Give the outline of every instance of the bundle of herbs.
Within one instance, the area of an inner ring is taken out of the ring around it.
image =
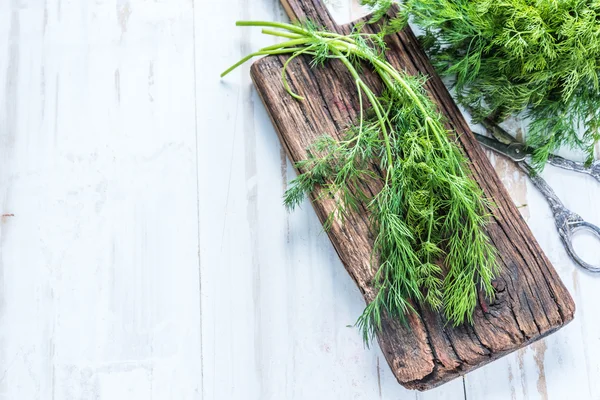
[[[400,28],[410,15],[416,24],[424,30],[423,43],[439,73],[454,79],[458,101],[473,111],[476,118],[488,117],[497,123],[512,115],[526,115],[530,121],[527,137],[528,143],[535,148],[534,161],[538,168],[543,167],[550,153],[564,146],[585,151],[589,164],[594,160],[594,144],[600,140],[600,3],[596,0],[406,0],[400,6],[400,11],[388,26]],[[373,21],[384,17],[394,0],[363,0],[363,4],[370,6],[375,12]]]
[[[266,47],[246,57],[224,72],[222,77],[254,56],[290,54],[282,72],[283,84],[291,96],[301,101],[302,97],[291,90],[286,78],[286,70],[294,58],[302,55],[310,57],[314,66],[323,64],[331,58],[343,64],[354,79],[361,108],[359,119],[345,131],[339,140],[330,136],[322,136],[307,149],[308,158],[296,164],[300,172],[284,195],[284,204],[291,209],[298,206],[308,194],[334,199],[336,206],[325,227],[336,221],[343,223],[345,216],[364,207],[370,215],[370,226],[374,235],[372,263],[375,272],[373,282],[377,295],[367,306],[357,323],[367,341],[380,326],[384,313],[400,320],[414,310],[414,301],[442,311],[451,323],[458,324],[471,320],[480,289],[491,299],[494,294],[492,279],[498,271],[495,251],[484,230],[489,214],[490,205],[478,185],[470,176],[467,159],[455,141],[455,134],[444,127],[443,118],[423,89],[423,77],[415,77],[395,69],[384,57],[385,45],[380,35],[355,33],[347,36],[320,30],[308,23],[297,25],[269,22],[238,22],[237,26],[257,26],[263,28],[263,33],[285,38],[284,42]],[[379,96],[361,78],[361,63],[368,63],[383,81],[385,89]],[[373,195],[367,188],[374,178],[381,181],[381,189]]]

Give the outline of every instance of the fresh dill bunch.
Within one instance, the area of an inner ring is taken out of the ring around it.
[[[403,320],[408,312],[415,312],[415,303],[443,312],[451,324],[471,322],[480,289],[491,299],[494,295],[492,280],[498,272],[495,250],[485,232],[491,205],[470,175],[468,161],[456,142],[455,133],[446,130],[443,119],[424,89],[424,78],[411,76],[394,68],[384,57],[385,47],[380,35],[368,35],[357,31],[347,36],[320,30],[311,24],[297,25],[269,22],[237,22],[242,26],[261,26],[264,33],[287,38],[285,42],[264,48],[246,57],[224,72],[222,76],[254,56],[270,54],[290,54],[282,70],[283,85],[291,95],[301,101],[301,96],[292,92],[285,79],[288,62],[301,54],[311,56],[313,65],[320,65],[330,59],[340,60],[354,78],[360,104],[359,119],[344,132],[339,139],[326,135],[319,138],[307,149],[307,158],[295,164],[300,172],[284,195],[284,204],[291,209],[299,205],[308,194],[335,200],[335,206],[324,225],[327,230],[334,223],[343,223],[348,215],[365,208],[369,215],[370,225],[374,238],[371,264],[374,269],[373,293],[357,323],[367,344],[381,325],[384,314]],[[360,62],[367,62],[378,74],[386,87],[379,96],[361,79]],[[372,195],[374,186],[380,188]]]
[[[406,20],[407,14],[425,31],[422,41],[436,68],[443,75],[453,77],[456,87],[457,100],[474,112],[476,119],[489,118],[498,123],[511,115],[523,114],[530,119],[527,141],[536,150],[533,160],[538,169],[543,168],[549,154],[563,147],[584,151],[590,164],[594,158],[594,146],[600,139],[600,2],[596,0],[406,0],[399,15]],[[374,9],[377,17],[383,17],[390,6],[390,0],[368,0],[362,2]]]

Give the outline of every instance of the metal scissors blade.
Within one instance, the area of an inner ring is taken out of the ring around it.
[[[529,154],[525,145],[515,141],[507,144],[499,141],[493,138],[487,137],[474,132],[474,134],[479,143],[486,147],[490,149],[506,156],[512,159],[513,161],[518,162],[524,161],[528,154]]]
[[[584,163],[570,160],[564,158],[553,154],[548,155],[548,163],[552,165],[563,169],[585,174],[589,175],[600,182],[600,160],[596,160],[590,165],[585,165]],[[500,142],[507,144],[518,143],[514,138],[514,137],[501,127],[488,119],[483,119],[481,123],[492,136]],[[533,149],[524,145],[522,145],[526,154],[533,154]],[[512,157],[507,154],[507,156]]]

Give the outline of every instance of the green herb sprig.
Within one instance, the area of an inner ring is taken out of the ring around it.
[[[380,36],[357,33],[347,36],[320,30],[311,24],[297,25],[269,22],[242,22],[236,25],[262,27],[265,34],[287,38],[285,42],[266,47],[246,57],[224,72],[222,77],[254,56],[272,54],[290,54],[282,70],[283,85],[290,95],[299,100],[304,97],[292,91],[286,79],[286,71],[292,59],[302,55],[311,57],[314,66],[331,59],[340,61],[354,78],[361,107],[359,120],[344,132],[341,139],[325,135],[316,140],[307,150],[308,158],[295,164],[300,172],[284,195],[284,204],[291,209],[299,205],[308,193],[334,199],[336,206],[325,225],[326,230],[336,221],[343,222],[349,214],[365,207],[370,216],[370,226],[374,234],[372,265],[376,270],[373,281],[374,295],[357,322],[367,343],[381,326],[383,314],[401,319],[414,310],[415,302],[443,311],[449,321],[456,325],[471,320],[480,289],[491,299],[495,293],[491,281],[498,270],[494,250],[484,230],[489,214],[490,205],[479,187],[469,174],[468,161],[455,142],[455,133],[446,130],[441,116],[423,89],[424,78],[411,76],[394,68],[384,59],[385,44]],[[367,62],[377,73],[384,83],[385,91],[379,96],[363,81],[360,73],[361,61]],[[368,188],[374,180],[381,180],[380,190],[373,196]],[[383,174],[375,174],[374,164]]]
[[[532,147],[537,148],[533,160],[537,168],[542,169],[550,153],[566,147],[584,151],[590,164],[594,158],[594,146],[600,139],[600,2],[596,0],[406,0],[401,4],[402,10],[394,20],[398,22],[407,20],[409,14],[425,32],[421,39],[440,74],[454,78],[458,101],[474,111],[477,118],[491,117],[497,124],[509,116],[523,114],[530,119],[527,140]],[[384,16],[392,4],[393,0],[362,0],[374,10],[374,21]]]

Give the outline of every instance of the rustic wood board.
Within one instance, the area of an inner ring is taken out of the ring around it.
[[[459,139],[472,163],[473,175],[485,192],[497,205],[487,232],[499,252],[502,273],[496,280],[497,296],[492,304],[481,303],[476,310],[474,326],[447,327],[441,317],[427,309],[422,309],[420,317],[411,314],[408,327],[389,319],[385,321],[383,331],[378,334],[378,342],[396,378],[404,387],[427,390],[464,374],[550,334],[572,320],[575,307],[572,299],[510,198],[445,87],[435,72],[409,28],[389,39],[388,59],[392,64],[413,74],[419,73],[428,75],[427,89],[449,121],[449,126],[459,133]],[[310,68],[308,59],[298,58],[289,68],[289,81],[295,91],[306,97],[307,101],[299,102],[287,95],[281,83],[280,73],[285,57],[267,57],[256,62],[251,69],[251,75],[289,157],[294,161],[305,158],[305,149],[316,137],[325,133],[338,136],[347,124],[356,119],[358,107],[354,82],[341,64],[332,61],[327,68]],[[368,264],[372,246],[366,215],[353,215],[341,226],[335,223],[328,234],[348,272],[356,282],[368,303],[375,293],[370,283],[373,273]],[[283,0],[283,5],[290,18],[296,20],[310,19],[331,30],[349,33],[350,26],[337,26],[320,0]],[[312,202],[317,215],[323,221],[333,206],[330,200]],[[377,78],[368,73],[367,81],[376,88],[379,84]]]

